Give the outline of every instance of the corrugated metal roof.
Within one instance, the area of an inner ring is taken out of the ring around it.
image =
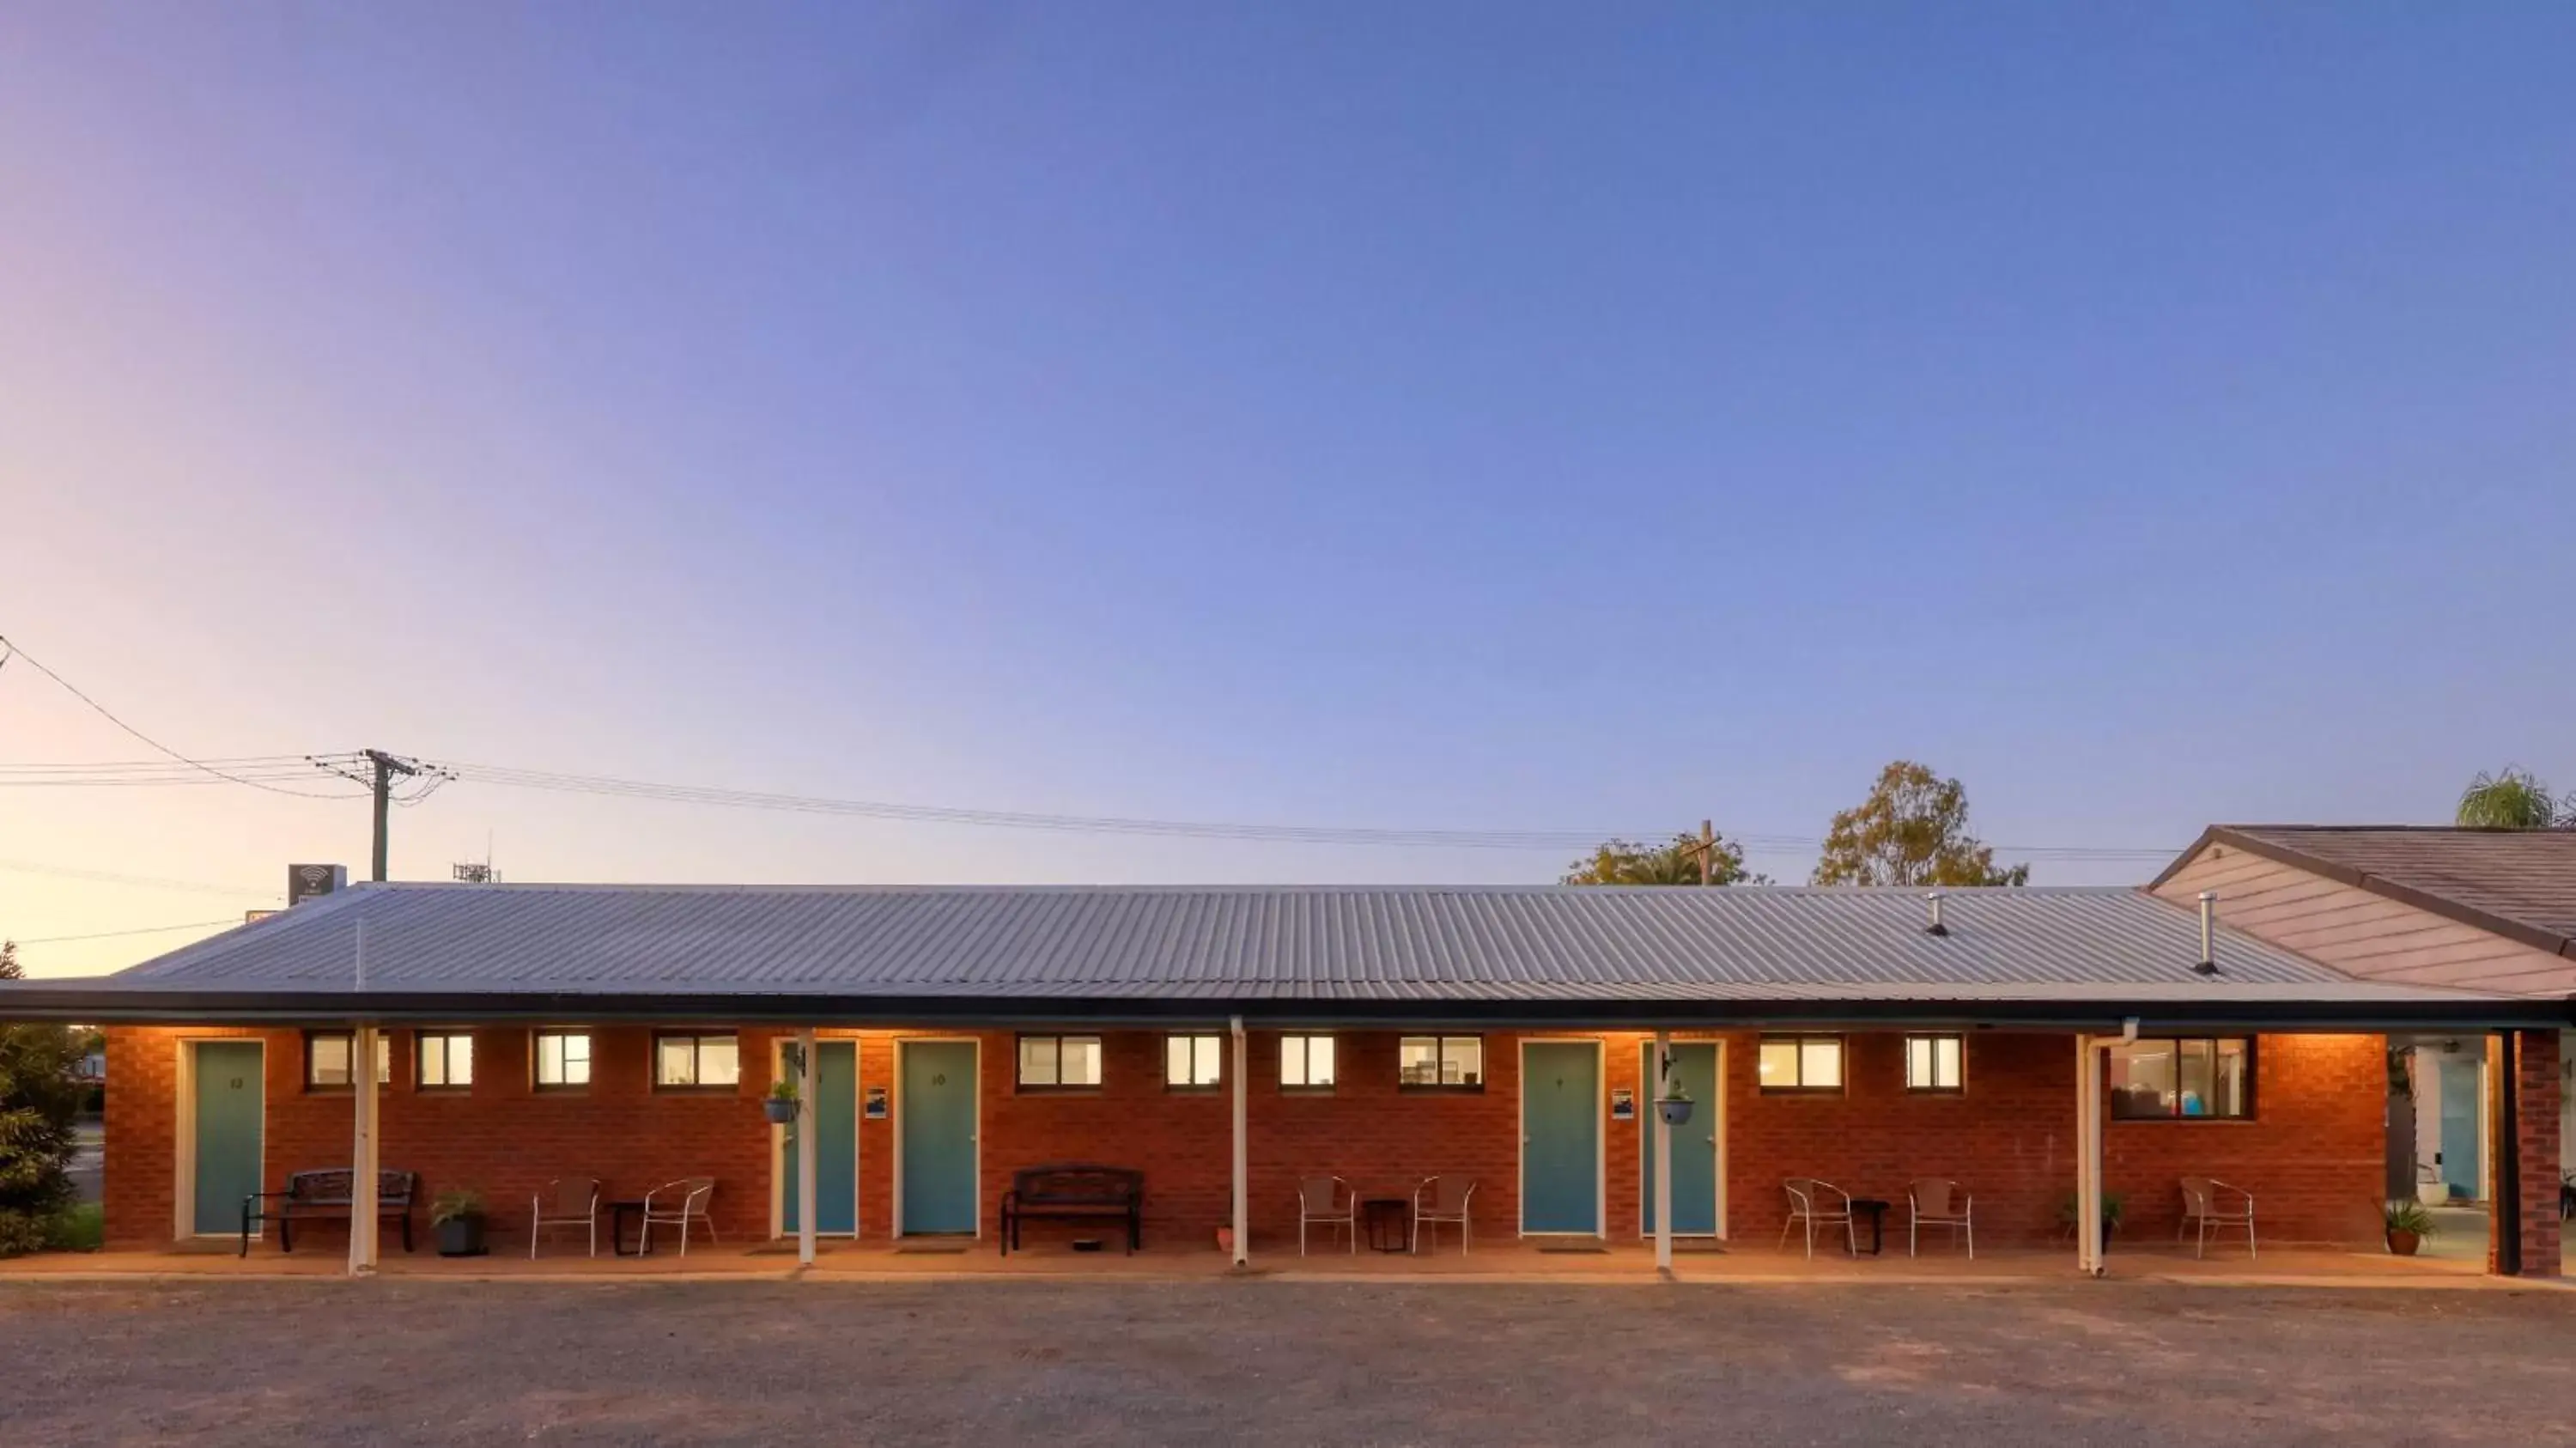
[[[139,992],[327,991],[355,986],[362,956],[367,990],[473,994],[618,994],[1402,1002],[1544,1000],[2111,1000],[2115,999],[2460,1000],[2464,993],[2362,986],[2323,966],[2227,929],[2217,934],[2218,978],[2199,977],[2195,913],[2125,887],[1950,890],[1944,908],[1945,936],[1930,935],[1921,891],[1865,888],[1085,887],[836,887],[391,884],[359,887],[167,954],[105,982]]]

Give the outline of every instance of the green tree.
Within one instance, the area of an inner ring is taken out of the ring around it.
[[[1669,845],[1657,846],[1615,839],[1598,846],[1591,856],[1573,862],[1561,881],[1568,885],[1623,885],[1696,886],[1703,883],[1700,865],[1701,838],[1693,833],[1677,834]],[[1711,850],[1712,864],[1707,883],[1721,885],[1770,883],[1766,878],[1746,871],[1742,849],[1718,835]]]
[[[1922,764],[1900,760],[1886,765],[1864,802],[1834,816],[1813,881],[1818,884],[1987,886],[2028,884],[2028,864],[1996,868],[1992,850],[1968,833],[1968,804],[1960,781],[1940,778]]]
[[[2545,784],[2531,773],[2509,765],[2495,775],[2480,771],[2461,795],[2456,812],[2456,822],[2460,827],[2515,830],[2544,829],[2560,823],[2559,804]],[[2570,800],[2566,824],[2576,827],[2576,800]]]
[[[74,1034],[61,1025],[0,1025],[0,1258],[22,1254],[42,1247],[55,1220],[74,1198],[67,1170],[75,1151],[75,1118],[82,1092],[75,1071]],[[22,978],[13,942],[0,941],[0,981]]]

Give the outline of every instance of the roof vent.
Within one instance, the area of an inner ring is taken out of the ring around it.
[[[2214,890],[2203,890],[2198,896],[2200,911],[2200,960],[2192,967],[2195,972],[2204,976],[2214,976],[2220,972],[2214,958],[2215,906],[2219,896]]]
[[[1950,933],[1943,921],[1943,904],[1945,892],[1935,889],[1927,893],[1926,898],[1929,908],[1929,922],[1924,933],[1938,937],[1946,937]]]

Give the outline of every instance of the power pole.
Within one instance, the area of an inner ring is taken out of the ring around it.
[[[1713,884],[1713,866],[1715,837],[1712,820],[1703,819],[1698,852],[1702,887]],[[381,785],[379,791],[379,821],[382,817]],[[378,879],[382,879],[380,862]]]
[[[375,749],[367,749],[361,752],[372,766],[373,830],[372,855],[372,880],[381,883],[387,881],[389,858],[389,812],[392,780],[397,776],[410,776],[420,772],[417,764]]]

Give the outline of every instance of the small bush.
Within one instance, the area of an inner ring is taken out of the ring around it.
[[[99,1250],[103,1242],[103,1207],[95,1203],[84,1203],[69,1208],[53,1219],[44,1246],[50,1251],[91,1252]]]

